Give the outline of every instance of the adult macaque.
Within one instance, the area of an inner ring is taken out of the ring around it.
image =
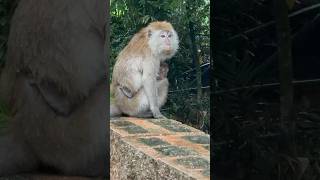
[[[106,176],[107,154],[107,114],[108,103],[106,100],[108,91],[106,72],[107,67],[105,41],[105,29],[108,1],[101,0],[20,0],[12,19],[7,52],[7,61],[0,78],[0,97],[9,107],[11,111],[9,134],[0,138],[0,176],[33,171],[44,169],[66,175],[91,176]]]
[[[144,117],[165,118],[160,111],[160,107],[163,106],[166,101],[169,84],[167,78],[156,81],[159,74],[160,64],[174,56],[177,51],[179,42],[178,40],[178,36],[171,24],[165,21],[156,21],[158,22],[153,22],[136,34],[133,37],[127,46],[120,52],[113,70],[112,82],[112,86],[111,86],[114,97],[115,103],[111,105],[110,111],[112,116],[123,114],[139,117]]]

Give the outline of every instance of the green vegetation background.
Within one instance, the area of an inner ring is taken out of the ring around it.
[[[17,0],[0,0],[0,74],[4,64],[7,45],[7,41],[9,32],[10,23],[10,19],[17,4]],[[7,124],[9,117],[9,112],[5,104],[0,100],[0,134],[2,134],[7,126]]]
[[[179,36],[180,43],[180,47],[175,57],[167,61],[170,67],[168,78],[170,83],[168,101],[161,111],[168,117],[173,118],[205,131],[209,132],[209,116],[210,112],[209,97],[209,88],[205,84],[200,82],[199,76],[205,77],[202,81],[208,80],[210,77],[199,70],[199,66],[209,63],[210,53],[209,15],[210,4],[209,0],[197,0],[193,1],[177,0],[169,0],[165,1],[157,0],[111,0],[111,50],[112,50],[110,71],[111,73],[117,55],[125,46],[136,32],[151,22],[157,20],[165,20],[172,23]],[[197,91],[200,87],[201,92]],[[190,40],[194,37],[194,41]]]

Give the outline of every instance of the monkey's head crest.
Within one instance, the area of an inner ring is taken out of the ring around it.
[[[174,31],[174,29],[170,22],[164,21],[153,21],[155,22],[151,22],[146,28],[148,31],[148,38],[150,38],[153,32],[156,31],[160,30],[167,31]]]
[[[155,22],[151,22],[147,27],[148,29],[152,31],[155,30],[161,30],[170,31],[174,30],[173,26],[171,25],[172,24],[166,21],[153,21]]]

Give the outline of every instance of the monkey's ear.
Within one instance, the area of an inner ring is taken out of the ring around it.
[[[151,30],[148,30],[148,38],[150,38],[152,34]]]

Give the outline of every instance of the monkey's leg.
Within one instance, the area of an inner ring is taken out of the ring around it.
[[[158,103],[159,107],[163,106],[165,103],[167,98],[169,82],[168,81],[166,77],[165,79],[164,79],[157,81],[157,85],[156,83],[158,93],[157,98]],[[151,118],[153,117],[153,113],[149,110],[151,109],[147,110],[144,108],[140,108],[141,110],[135,116],[135,117],[142,118]],[[141,99],[143,98],[147,99],[147,98],[144,91],[143,91],[139,94]],[[158,118],[167,118],[164,116],[160,117]],[[137,96],[136,98],[138,98]],[[141,104],[140,106],[142,106]],[[145,110],[142,110],[143,109]]]
[[[15,107],[19,107],[17,118],[13,120],[15,127],[14,132],[21,135],[19,139],[26,140],[28,146],[36,156],[41,164],[43,166],[67,175],[98,176],[104,175],[107,161],[107,140],[106,136],[107,130],[107,111],[109,107],[107,105],[107,95],[106,90],[108,86],[104,83],[93,89],[87,98],[82,101],[78,106],[74,107],[68,116],[57,115],[56,113],[48,103],[41,93],[35,86],[31,85],[29,78],[20,77],[15,88],[17,92],[13,93],[19,98],[16,102]],[[4,163],[10,162],[12,159],[18,162],[20,168],[28,167],[29,164],[25,163],[21,166],[21,162],[32,162],[35,158],[31,157],[23,151],[23,147],[16,144],[11,145],[10,150],[2,149],[2,144],[0,144],[0,160]],[[8,153],[11,158],[6,158],[3,162],[1,155]],[[56,93],[53,91],[45,91],[48,93]],[[12,149],[13,155],[9,154]],[[15,149],[20,150],[15,153]],[[27,161],[22,158],[27,157]]]
[[[110,103],[110,117],[113,117],[120,116],[122,113],[118,107],[113,103]]]
[[[158,67],[152,62],[154,61],[144,61],[143,64],[142,82],[142,86],[144,90],[146,96],[148,100],[149,106],[154,118],[165,118],[161,113],[159,107],[158,99],[157,94],[157,85],[156,76],[155,72],[154,67]]]
[[[29,151],[28,152],[26,147],[9,136],[3,136],[5,137],[0,137],[0,177],[3,176],[20,173],[27,172],[34,170],[37,168],[37,163],[35,158]]]
[[[158,98],[159,107],[161,107],[166,103],[168,92],[169,83],[167,78],[164,79],[157,82]]]
[[[119,89],[121,88],[116,87],[114,93],[114,107],[110,106],[111,114],[115,113],[120,112],[129,116],[136,117],[140,112],[144,112],[147,111],[149,106],[147,97],[144,94],[143,89],[142,89],[135,94],[136,95],[131,98],[129,98]]]
[[[160,107],[164,105],[166,101],[167,97],[168,91],[169,82],[168,82],[167,78],[157,81],[158,100],[159,106]],[[153,117],[153,115],[151,111],[149,109],[148,111],[140,112],[136,115],[136,117],[141,118],[149,118]]]

